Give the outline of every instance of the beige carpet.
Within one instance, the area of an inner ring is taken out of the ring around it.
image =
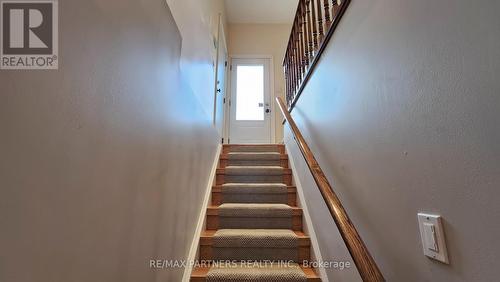
[[[221,198],[222,203],[278,203],[285,204],[288,202],[287,185],[280,183],[230,183],[222,185]]]
[[[288,205],[288,188],[283,182],[284,169],[281,165],[281,154],[273,147],[236,147],[237,152],[232,152],[227,155],[228,164],[225,168],[224,183],[221,187],[221,204],[218,209],[218,229],[212,237],[211,246],[211,258],[217,263],[208,270],[206,281],[213,282],[307,282],[307,276],[299,266],[299,238],[292,229],[293,208]]]
[[[234,266],[217,266],[210,269],[207,277],[207,281],[212,282],[306,282],[307,280],[306,276],[297,264],[281,265],[270,265],[256,266],[254,265],[250,266],[238,264]]]

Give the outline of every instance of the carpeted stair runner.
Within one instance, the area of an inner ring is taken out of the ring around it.
[[[297,264],[286,264],[284,265],[267,263],[269,264],[260,264],[256,265],[246,264],[244,265],[238,264],[234,266],[219,266],[213,267],[209,270],[206,281],[213,282],[260,282],[264,281],[269,282],[306,282],[307,278],[305,274]]]
[[[231,166],[245,166],[249,165],[262,166],[280,166],[281,155],[277,152],[234,152],[227,155],[228,165]]]
[[[235,203],[233,204],[223,204],[219,206],[219,228],[229,228],[240,229],[249,228],[256,229],[254,228],[271,229],[288,229],[292,228],[292,214],[293,210],[290,206],[283,204],[261,204]]]
[[[298,255],[297,248],[299,245],[299,238],[292,230],[270,229],[223,229],[217,231],[213,237],[213,259],[217,261],[238,260],[247,260],[257,261],[261,260],[276,261],[298,261]]]
[[[276,175],[282,175],[283,173],[283,167],[277,166],[230,166],[226,167],[226,175],[230,176],[233,175],[247,175],[253,176]]]
[[[222,197],[221,199],[222,203],[276,203],[287,204],[288,199],[287,196],[287,186],[282,183],[228,183],[222,185],[221,193]]]
[[[225,169],[225,179],[226,183],[282,183],[283,180],[282,177],[285,171],[283,167],[277,166],[227,166]]]
[[[213,261],[209,266],[195,268],[191,276],[191,282],[205,281],[216,282],[317,282],[321,281],[313,269],[301,266],[302,260],[310,260],[310,238],[302,232],[302,210],[296,206],[296,193],[291,181],[291,171],[288,167],[288,156],[284,153],[284,145],[224,145],[216,178],[216,184],[212,193],[212,204],[207,211],[207,228],[200,239],[200,259]]]

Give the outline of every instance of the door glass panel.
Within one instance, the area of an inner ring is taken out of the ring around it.
[[[236,77],[237,82],[236,97],[236,120],[256,120],[260,121],[264,120],[264,65],[250,66],[238,65]]]

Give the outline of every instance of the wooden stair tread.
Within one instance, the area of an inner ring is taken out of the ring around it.
[[[210,266],[204,266],[200,267],[195,267],[192,272],[190,281],[193,282],[205,282],[206,280],[207,275],[210,269]],[[320,278],[314,269],[309,267],[305,267],[301,266],[301,270],[304,272],[307,277],[307,282],[321,282]]]
[[[223,144],[223,148],[231,149],[236,148],[252,148],[256,147],[265,148],[283,148],[286,146],[283,144]]]
[[[216,185],[212,186],[212,192],[221,192],[222,190],[223,185]],[[297,190],[296,191],[296,186],[290,185],[292,186],[286,186],[289,193],[292,192],[296,192]],[[258,184],[266,184],[264,183],[255,183]],[[237,184],[236,182],[235,184]]]
[[[208,206],[207,211],[207,215],[218,215],[219,210],[219,206]],[[296,206],[290,206],[292,210],[292,215],[297,216],[302,215],[302,208],[300,208]]]
[[[277,152],[283,154],[285,153],[285,146],[282,144],[224,144],[222,149],[222,153],[235,152]]]
[[[272,169],[276,170],[279,169],[281,170],[281,174],[292,174],[292,172],[290,168],[285,168],[277,166],[234,166],[229,168],[229,169],[236,168],[243,171],[246,167],[249,170],[267,170]],[[228,167],[224,168],[217,168],[216,171],[217,174],[226,174],[227,168]],[[256,176],[262,175],[266,175],[265,174],[261,174],[255,173],[257,174],[252,174]],[[247,175],[249,174],[245,174],[243,175]]]
[[[203,232],[202,230],[201,237],[204,238],[210,238],[214,236],[217,231],[218,230],[204,230]],[[299,231],[292,231],[300,238],[304,238],[308,239],[311,238],[304,233],[305,232]]]
[[[266,155],[270,154],[274,155],[275,154],[280,156],[280,159],[288,159],[288,155],[286,154],[281,154],[274,152],[231,152],[229,153],[223,153],[220,155],[220,159],[228,159],[230,158],[230,154],[233,158],[237,158],[239,157],[243,158],[248,156],[249,155],[260,156],[265,159]]]
[[[205,230],[207,231],[203,231],[200,237],[200,245],[207,246],[211,246],[213,243],[213,238],[217,230]],[[304,234],[303,232],[299,231],[292,231],[298,236],[299,242],[299,246],[303,247],[312,245],[311,244],[310,237]]]
[[[286,204],[292,207],[297,207],[297,190],[296,186],[286,185],[286,184],[281,187],[286,187]],[[212,196],[211,203],[212,205],[217,206],[223,203],[223,197],[224,193],[222,191],[224,185],[214,185],[211,192]],[[261,193],[251,193],[254,195],[269,195],[275,196],[281,194],[275,194],[269,193],[271,194]],[[260,201],[263,203],[270,202],[276,202],[276,200],[271,200],[268,199]],[[229,193],[225,195],[245,195],[231,192],[227,192]],[[253,185],[265,184],[265,183],[257,183]],[[231,200],[224,202],[227,203],[231,202]],[[251,202],[249,201],[240,201],[241,202]],[[238,185],[238,183],[230,183],[233,184]],[[270,184],[276,184],[275,182]]]

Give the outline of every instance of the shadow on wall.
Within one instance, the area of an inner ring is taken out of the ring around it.
[[[182,37],[181,61],[180,63],[182,75],[187,83],[194,93],[207,116],[212,117],[214,108],[214,87],[206,87],[209,85],[213,86],[215,82],[216,41],[218,29],[219,13],[223,18],[223,23],[225,20],[224,0],[206,0],[202,1],[194,0],[166,0],[169,6]]]
[[[388,281],[491,281],[497,277],[495,259],[500,250],[496,237],[500,234],[499,213],[500,154],[491,153],[500,151],[500,139],[498,106],[500,85],[496,75],[500,69],[500,44],[495,27],[500,25],[500,20],[494,11],[499,5],[482,0],[472,12],[467,1],[441,1],[431,8],[410,1],[380,0],[368,4],[357,1],[351,3],[292,114],[327,176],[333,183],[337,193],[369,249]],[[439,213],[445,221],[445,232],[451,265],[446,265],[429,259],[423,255],[417,220],[417,212]],[[320,244],[328,255],[344,250],[337,243],[325,240]],[[313,221],[322,222],[322,214],[312,215]],[[317,231],[319,237],[326,236],[321,230]]]
[[[180,281],[183,269],[151,270],[149,266],[149,259],[186,259],[192,237],[186,234],[194,234],[203,196],[218,144],[217,135],[198,100],[187,86],[181,82],[179,67],[181,38],[167,5],[164,1],[100,0],[96,1],[71,1],[60,4],[60,63],[58,71],[1,71],[0,82],[3,88],[0,98],[0,127],[2,131],[0,171],[0,222],[2,226],[0,245],[2,249],[0,281]]]

